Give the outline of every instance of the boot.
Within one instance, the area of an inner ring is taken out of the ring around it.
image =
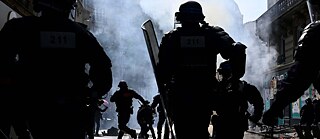
[[[120,130],[118,134],[118,135],[117,139],[122,139],[122,138],[124,134],[124,132]]]

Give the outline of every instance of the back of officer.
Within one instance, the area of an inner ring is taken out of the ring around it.
[[[215,97],[213,102],[216,103],[215,110],[218,116],[216,120],[216,132],[215,139],[224,139],[232,137],[234,139],[244,139],[244,133],[248,128],[248,119],[253,122],[256,123],[261,119],[263,111],[264,105],[263,99],[258,89],[254,85],[250,84],[243,80],[240,80],[232,82],[229,80],[233,76],[231,72],[231,66],[229,61],[225,61],[220,64],[218,71],[220,77],[219,79],[218,88],[218,92]],[[249,102],[254,108],[251,115],[248,111]],[[233,131],[231,136],[230,131]]]
[[[40,16],[31,16],[13,19],[7,22],[1,31],[1,40],[2,44],[0,48],[0,61],[4,71],[10,75],[17,83],[20,93],[18,97],[24,97],[24,104],[26,108],[25,116],[29,117],[29,122],[32,133],[33,139],[56,138],[72,138],[77,139],[84,138],[84,131],[82,123],[82,109],[87,91],[89,81],[93,82],[90,89],[92,93],[90,97],[96,98],[100,98],[108,92],[112,85],[111,61],[105,52],[103,48],[92,34],[81,25],[69,19],[70,13],[76,1],[77,0],[34,0],[34,10],[40,14]],[[86,73],[86,66],[88,68]]]
[[[196,136],[203,139],[209,137],[208,130],[208,125],[212,111],[209,106],[209,94],[213,92],[217,82],[215,76],[217,55],[220,53],[224,59],[231,59],[232,63],[238,63],[238,67],[245,66],[245,46],[239,43],[236,43],[222,28],[210,26],[203,21],[205,17],[202,12],[202,6],[197,2],[193,1],[189,1],[180,5],[179,10],[176,14],[176,20],[181,23],[181,27],[172,30],[164,35],[161,42],[159,52],[159,65],[158,69],[159,75],[160,92],[168,91],[168,99],[169,109],[172,109],[172,117],[174,124],[177,139],[191,138],[189,136]],[[235,73],[241,78],[245,70],[240,68],[233,71],[239,71],[239,73]],[[233,60],[243,60],[236,62]],[[193,129],[197,127],[197,131]]]

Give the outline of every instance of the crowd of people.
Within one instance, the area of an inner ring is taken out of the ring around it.
[[[167,139],[171,138],[184,139],[195,137],[202,139],[207,139],[212,136],[216,139],[223,139],[230,138],[230,129],[234,139],[242,139],[248,127],[248,120],[256,123],[260,121],[267,125],[273,126],[285,107],[299,98],[312,83],[318,90],[320,85],[320,62],[313,62],[320,48],[315,45],[319,43],[320,22],[316,21],[309,24],[305,29],[298,43],[293,66],[289,69],[287,78],[283,80],[283,87],[278,90],[275,101],[268,110],[263,113],[264,103],[261,94],[255,85],[241,79],[245,73],[246,63],[246,46],[240,42],[235,41],[224,29],[218,26],[212,26],[205,22],[205,18],[200,3],[192,0],[181,4],[175,15],[176,22],[182,25],[165,33],[161,40],[158,57],[158,62],[155,70],[159,91],[151,103],[129,86],[125,80],[119,81],[118,88],[111,96],[110,101],[115,103],[118,119],[119,139],[128,134],[133,138],[148,138],[148,132],[151,131],[153,139]],[[107,53],[96,38],[83,24],[70,20],[69,15],[75,4],[76,0],[33,0],[33,9],[41,16],[27,16],[9,20],[0,31],[0,40],[2,44],[0,48],[0,107],[1,113],[0,124],[1,134],[8,138],[10,134],[10,127],[13,127],[19,139],[92,139],[99,134],[102,113],[106,111],[108,107],[101,108],[104,102],[103,97],[111,90],[113,81],[112,72],[112,63]],[[311,123],[309,111],[314,109],[307,106],[313,106],[311,100],[307,99],[307,104],[301,111],[301,124],[310,124],[319,122],[320,115],[313,115]],[[138,137],[136,130],[127,126],[134,111],[133,104],[133,99],[137,99],[141,104],[137,118],[141,131]],[[157,135],[153,129],[154,117],[158,112]],[[224,59],[219,68],[216,67],[218,53]],[[208,129],[210,123],[215,126],[214,135],[210,135]],[[248,112],[248,102],[254,106],[253,114]],[[311,4],[320,5],[320,1],[312,0]],[[165,124],[163,136],[162,134],[163,123]],[[197,127],[196,131],[189,127]],[[24,115],[18,114],[17,110]]]

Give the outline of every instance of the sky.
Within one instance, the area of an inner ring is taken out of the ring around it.
[[[159,45],[163,35],[174,28],[174,15],[178,10],[180,5],[188,0],[119,0],[115,1],[107,0],[86,0],[92,4],[95,10],[93,14],[95,22],[94,26],[89,27],[91,31],[97,38],[106,51],[112,62],[113,80],[113,87],[105,98],[109,99],[118,88],[117,87],[120,80],[126,80],[129,87],[135,90],[147,100],[152,102],[153,96],[158,93],[156,82],[142,29],[141,28],[142,24],[147,20],[151,20],[155,28],[157,40]],[[209,25],[222,27],[236,42],[241,42],[247,46],[246,52],[247,56],[246,63],[246,73],[242,79],[261,88],[265,80],[264,75],[266,71],[269,71],[272,62],[275,56],[275,50],[269,47],[245,27],[243,23],[257,19],[264,11],[262,0],[195,0],[202,5],[203,12],[205,16],[205,20]],[[114,103],[110,103],[109,108],[106,113],[105,118],[111,120],[107,122],[102,122],[101,128],[109,128],[117,125],[117,116],[115,112],[115,107]],[[134,113],[131,117],[136,117],[136,112],[139,106],[138,100],[134,100]],[[136,127],[137,123],[135,118],[129,122],[129,126]],[[218,57],[217,65],[221,62]],[[248,2],[252,5],[247,5]],[[255,6],[253,5],[258,5],[262,7]]]
[[[243,15],[244,21],[244,23],[249,21],[253,21],[255,20],[263,14],[267,9],[267,0],[234,0],[238,5],[240,10]]]

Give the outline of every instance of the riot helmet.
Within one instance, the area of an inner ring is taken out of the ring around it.
[[[188,2],[181,4],[179,8],[179,12],[176,12],[175,15],[177,21],[180,22],[186,22],[184,21],[193,22],[199,22],[203,21],[205,17],[202,12],[202,8],[200,4],[198,2],[194,1],[188,1]]]
[[[118,85],[119,88],[128,88],[128,86],[126,82],[127,81],[121,80]]]
[[[232,76],[232,67],[230,61],[225,61],[221,63],[220,64],[220,65],[217,71],[219,75],[219,79],[220,81],[225,80],[227,80],[231,78]]]
[[[64,12],[69,13],[75,6],[76,0],[33,0],[33,8],[35,12],[39,12],[45,9],[49,9],[60,12]]]

